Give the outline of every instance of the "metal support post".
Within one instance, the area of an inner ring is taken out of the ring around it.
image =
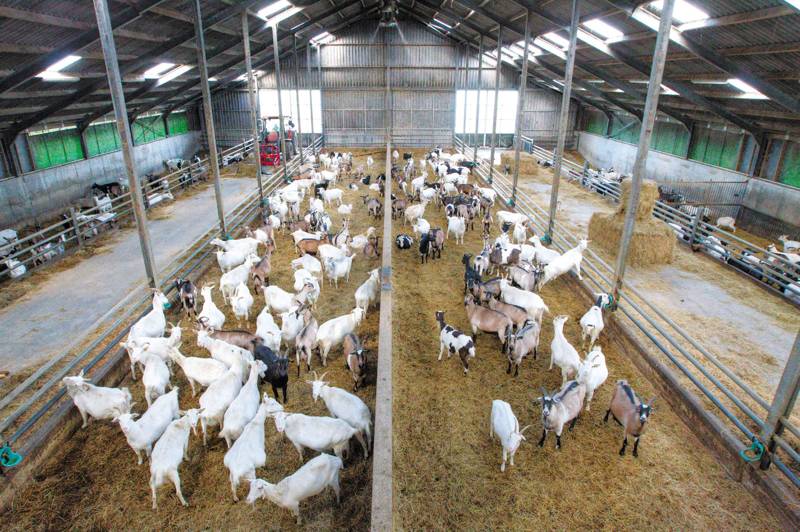
[[[322,79],[322,69],[321,65],[322,53],[322,45],[320,45],[317,50],[317,74],[318,89],[320,93],[320,98],[322,103],[322,88],[323,84]],[[322,143],[320,145],[324,143],[324,139],[322,129],[320,132],[320,136],[322,139]],[[322,122],[322,117],[320,117],[320,121]]]
[[[82,249],[84,245],[84,236],[80,228],[76,210],[74,207],[70,207],[69,211],[73,227],[76,237],[79,249]]]
[[[467,124],[467,106],[469,87],[469,62],[470,64],[469,56],[470,50],[468,44],[465,44],[464,53],[465,65],[463,89],[464,95],[462,129],[464,136],[464,153],[466,156],[466,149],[468,145]]]
[[[221,233],[224,237],[228,237],[223,206],[219,166],[220,162],[217,148],[210,89],[208,79],[207,66],[200,0],[193,0],[195,31],[196,37],[195,41],[197,53],[198,65],[201,81],[202,98],[204,110],[204,118],[208,142],[210,171],[213,171],[216,203]]]
[[[281,157],[283,165],[284,175],[284,180],[288,182],[290,179],[287,168],[287,156],[285,138],[284,117],[282,105],[282,89],[280,65],[277,31],[277,24],[272,24],[273,53],[276,84],[278,95],[279,132],[280,138]]]
[[[524,51],[523,49],[522,68],[518,93],[517,110],[515,122],[515,148],[514,159],[515,163],[513,179],[512,194],[509,205],[514,206],[516,202],[516,197],[520,163],[520,152],[522,145],[522,120],[528,75],[528,53],[530,34],[530,29],[529,24],[531,11],[527,10],[525,16]]]
[[[149,235],[143,202],[142,192],[137,173],[124,93],[108,7],[107,0],[94,0],[94,6],[98,27],[99,38],[103,52],[105,64],[118,132],[120,136],[122,153],[130,188],[132,203],[132,207],[137,227],[144,265],[149,284],[153,288],[159,288],[157,273]]]
[[[545,236],[547,240],[552,240],[554,226],[556,216],[563,155],[569,113],[572,84],[577,42],[577,36],[580,12],[579,0],[572,0],[572,15],[570,29],[570,36],[562,98],[559,119],[559,127],[553,165],[553,179],[551,191],[547,232]]]
[[[309,43],[306,48],[307,82],[309,97],[310,125],[311,123],[310,131],[311,145],[316,146],[314,135],[314,112],[312,83],[311,66],[311,44]],[[316,147],[313,152],[316,156]]]
[[[669,41],[669,37],[672,21],[672,16],[675,0],[664,0],[656,43],[654,51],[647,93],[643,115],[642,125],[633,172],[629,202],[626,208],[624,226],[617,258],[613,288],[613,301],[619,302],[619,292],[623,283],[628,251],[635,224],[635,217],[639,200],[642,181],[646,170],[646,162],[657,113],[658,101]]]
[[[499,89],[501,73],[502,59],[502,26],[498,26],[497,41],[497,49],[495,73],[495,86],[494,91],[493,114],[492,130],[490,154],[489,179],[489,183],[493,183],[493,174],[495,161],[496,137],[497,115],[499,96]]]
[[[454,81],[454,94],[458,94],[459,89],[460,75],[462,69],[462,65],[464,58],[460,52],[460,48],[456,47],[455,51],[457,55],[457,59],[456,63]],[[454,112],[453,135],[454,139],[456,138],[457,124],[457,112]],[[456,99],[457,102],[457,96]]]
[[[483,35],[481,34],[479,42],[478,67],[477,86],[476,106],[475,129],[475,141],[473,155],[473,163],[477,163],[477,159],[479,135],[480,106],[482,83],[483,46]]]
[[[294,76],[295,93],[297,104],[297,146],[299,151],[301,164],[304,161],[302,134],[300,102],[299,79],[298,71],[299,69],[299,63],[297,51],[297,38],[294,34],[293,39]]]
[[[761,433],[761,439],[764,443],[768,452],[763,453],[760,468],[767,469],[772,461],[772,456],[776,447],[775,436],[780,436],[784,429],[782,418],[787,419],[791,416],[800,388],[800,333],[798,333],[784,370],[764,424],[764,428]]]
[[[263,219],[264,209],[264,195],[261,172],[260,151],[258,127],[257,104],[257,93],[256,82],[252,68],[250,45],[249,24],[247,9],[242,12],[242,26],[243,44],[247,75],[248,85],[248,92],[250,108],[254,161],[259,197],[259,205]]]

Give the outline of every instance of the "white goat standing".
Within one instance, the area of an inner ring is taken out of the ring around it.
[[[589,241],[585,239],[581,239],[575,248],[570,249],[560,256],[554,259],[545,266],[544,273],[538,287],[539,289],[549,282],[563,274],[571,270],[576,273],[578,279],[582,279],[580,270],[583,252],[588,246]]]
[[[265,308],[259,313],[256,321],[257,327],[255,335],[262,339],[264,345],[275,351],[279,350],[281,342],[281,329],[277,326],[271,313]]]
[[[237,489],[242,478],[255,480],[255,469],[266,465],[266,456],[264,438],[264,425],[266,418],[270,412],[269,397],[265,393],[255,415],[244,428],[240,436],[226,453],[223,460],[224,465],[229,471],[229,477],[234,501],[238,501]]]
[[[357,288],[354,295],[355,299],[356,307],[364,309],[365,316],[371,303],[377,299],[379,284],[379,271],[377,268],[370,271],[368,279]]]
[[[169,304],[168,300],[162,292],[156,291],[153,296],[152,310],[136,322],[130,329],[127,339],[129,341],[134,338],[145,337],[163,337],[167,323],[164,311],[164,306]],[[131,361],[131,371],[132,379],[135,379],[134,361]]]
[[[244,263],[221,275],[219,283],[221,293],[226,304],[233,297],[238,286],[242,283],[246,283],[249,279],[250,273],[252,266],[260,261],[259,257],[255,255],[249,255],[246,259]]]
[[[600,346],[595,346],[594,348],[579,365],[576,380],[586,387],[586,410],[590,411],[590,403],[593,397],[595,390],[601,386],[606,380],[609,374],[606,364],[606,360]]]
[[[178,402],[178,387],[170,392],[157,398],[138,421],[134,421],[138,414],[132,413],[122,414],[116,418],[130,446],[134,451],[138,460],[138,465],[142,464],[141,451],[144,451],[146,456],[150,457],[152,446],[161,436],[172,421],[178,418],[179,413]]]
[[[240,282],[230,300],[233,311],[238,320],[244,318],[245,322],[249,323],[249,313],[254,301],[254,299],[247,286],[244,282]]]
[[[580,358],[578,352],[569,342],[564,335],[564,325],[569,316],[561,315],[553,318],[554,334],[551,344],[551,358],[549,368],[551,370],[554,364],[561,368],[562,376],[562,385],[567,382],[568,378],[576,374],[580,363]]]
[[[234,363],[222,377],[210,383],[205,392],[200,396],[199,403],[202,411],[200,418],[203,435],[203,445],[206,446],[209,428],[222,424],[224,414],[228,407],[238,395],[242,387],[242,370],[240,365]]]
[[[490,426],[490,439],[497,435],[501,442],[502,446],[502,457],[501,472],[505,471],[507,458],[510,458],[510,465],[514,467],[514,457],[521,443],[526,438],[522,435],[529,425],[520,430],[519,423],[510,406],[507,402],[500,400],[493,400],[492,404]]]
[[[76,376],[70,376],[62,378],[62,384],[66,389],[80,413],[83,421],[82,428],[87,428],[90,417],[98,420],[113,419],[123,414],[129,413],[132,405],[132,396],[127,388],[110,388],[96,386],[84,378],[84,370]]]
[[[239,438],[245,427],[256,414],[259,406],[259,393],[258,386],[259,378],[264,376],[267,367],[261,360],[256,360],[250,363],[250,370],[248,380],[226,410],[223,418],[222,429],[219,434],[219,438],[224,438],[229,449],[233,441]]]
[[[164,361],[159,356],[152,354],[144,354],[145,368],[143,372],[142,380],[145,390],[145,399],[149,408],[153,400],[165,394],[168,387],[171,387],[170,379],[171,375],[169,369]],[[142,350],[146,353],[146,345]]]
[[[198,317],[198,321],[203,324],[204,327],[209,327],[217,330],[221,330],[225,322],[225,314],[213,303],[212,294],[213,285],[205,285],[200,291],[204,301],[202,309]]]
[[[341,344],[347,334],[354,332],[364,317],[365,313],[364,309],[356,307],[348,314],[327,321],[320,325],[317,334],[317,339],[320,355],[323,362],[323,366],[327,366],[327,357],[332,347]]]
[[[371,439],[371,413],[367,405],[357,396],[340,388],[329,386],[329,383],[324,381],[325,373],[317,379],[315,373],[315,380],[310,382],[312,386],[312,395],[315,402],[321,397],[332,416],[345,421],[351,426],[358,430],[355,435],[362,447],[366,458],[368,458]]]
[[[458,216],[447,216],[448,224],[446,237],[450,238],[448,237],[451,232],[455,235],[454,236],[457,243],[463,244],[463,240],[466,229],[465,219]]]
[[[338,505],[340,501],[339,473],[343,466],[342,459],[326,454],[320,454],[301,467],[293,474],[283,479],[277,484],[272,484],[260,479],[251,480],[247,502],[253,504],[258,498],[266,498],[279,506],[290,510],[296,517],[296,524],[301,525],[301,519],[299,507],[301,501],[320,493],[329,486],[334,490]]]
[[[190,384],[193,398],[196,393],[195,383],[202,387],[206,387],[216,380],[224,375],[228,370],[228,366],[222,362],[210,358],[190,357],[185,357],[177,348],[173,348],[170,353],[172,360],[181,367],[187,380]]]
[[[199,409],[191,409],[178,419],[170,423],[153,448],[150,463],[150,485],[152,496],[152,509],[157,510],[157,489],[168,479],[173,482],[178,498],[183,506],[189,506],[184,498],[181,489],[181,483],[178,469],[183,460],[188,458],[187,454],[189,435],[189,431],[193,430],[196,435],[196,425],[199,418]]]

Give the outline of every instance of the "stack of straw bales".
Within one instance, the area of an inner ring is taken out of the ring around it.
[[[520,175],[535,175],[541,167],[538,166],[536,157],[534,155],[520,151]],[[515,167],[515,158],[513,149],[501,154],[501,162],[502,168],[509,167],[511,175],[513,174]]]
[[[670,227],[664,222],[653,217],[652,212],[659,195],[656,182],[649,180],[643,180],[640,197],[635,216],[636,220],[628,254],[628,264],[637,266],[672,263],[676,237]],[[594,213],[590,221],[588,234],[592,244],[603,249],[612,256],[616,256],[618,251],[631,189],[631,179],[622,183],[622,196],[619,208],[616,212],[610,214]]]

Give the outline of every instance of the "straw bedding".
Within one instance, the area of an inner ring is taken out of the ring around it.
[[[534,155],[520,151],[520,174],[534,174],[540,168]],[[513,150],[503,152],[500,156],[501,162],[503,168],[508,167],[510,173],[513,173],[516,166],[514,152]]]
[[[666,223],[652,217],[652,211],[658,196],[657,184],[650,180],[643,180],[640,197],[635,216],[636,221],[629,248],[628,263],[635,266],[672,263],[676,239],[674,233]],[[613,256],[616,256],[624,226],[625,213],[630,195],[631,180],[622,183],[622,197],[618,210],[610,214],[597,213],[593,214],[588,227],[588,237],[594,244]]]

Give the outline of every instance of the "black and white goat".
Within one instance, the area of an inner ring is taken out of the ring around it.
[[[441,361],[444,350],[447,349],[449,359],[454,352],[459,355],[464,371],[465,377],[469,369],[469,359],[475,357],[475,345],[473,339],[461,331],[445,323],[444,318],[444,311],[439,310],[435,312],[435,316],[440,328],[440,352],[437,360]]]

